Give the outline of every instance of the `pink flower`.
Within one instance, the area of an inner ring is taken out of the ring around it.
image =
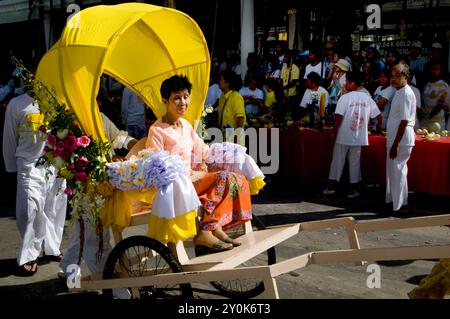
[[[46,153],[51,149],[47,146],[44,147],[44,152]]]
[[[68,165],[68,169],[71,171],[74,171],[75,169],[75,164],[71,163]]]
[[[89,160],[85,157],[80,157],[76,163],[75,164],[76,168],[82,170],[89,164]]]
[[[89,137],[85,136],[81,136],[81,137],[77,139],[77,142],[78,146],[84,147],[84,148],[88,146],[89,146],[90,142],[90,141]]]
[[[78,148],[78,142],[76,137],[72,134],[71,133],[65,141],[65,147],[68,151],[73,152]]]
[[[73,195],[73,191],[72,189],[68,187],[69,188],[67,188],[64,190],[64,194],[68,195],[66,196],[71,196]]]
[[[81,172],[77,172],[76,174],[75,172],[74,179],[78,180],[82,182],[86,182],[88,178],[89,177],[85,174],[87,173]]]
[[[64,142],[60,141],[56,143],[56,150],[61,151],[61,152],[65,149],[65,145]]]
[[[48,136],[48,144],[53,146],[54,145],[56,144],[56,137],[54,135],[50,134]]]
[[[52,151],[54,157],[61,157],[62,154],[62,150],[55,149],[54,151],[53,149],[53,153]]]

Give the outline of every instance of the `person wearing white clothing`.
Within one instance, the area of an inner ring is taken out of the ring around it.
[[[82,257],[91,273],[102,272],[107,258],[112,249],[110,243],[110,229],[103,229],[103,252],[100,259],[97,258],[97,253],[99,246],[98,238],[96,232],[93,228],[88,220],[84,220],[84,237]],[[130,150],[137,142],[137,140],[129,136],[127,132],[119,130],[111,120],[102,113],[100,113],[101,115],[103,126],[107,138],[111,145],[111,151],[114,160],[114,149],[119,149],[124,147]],[[80,245],[80,224],[77,222],[74,227],[72,238],[66,251],[60,263],[60,267],[67,278],[74,270],[69,266],[78,264]]]
[[[59,261],[61,254],[60,247],[66,215],[67,196],[62,192],[65,188],[65,181],[61,178],[57,177],[54,169],[50,168],[51,174],[47,174],[47,168],[43,166],[37,166],[36,163],[43,153],[45,142],[45,133],[41,132],[40,128],[43,123],[43,117],[40,113],[38,105],[30,95],[24,94],[10,100],[6,110],[3,137],[3,154],[6,170],[10,172],[17,172],[16,222],[22,241],[18,251],[17,259],[19,275],[30,276],[37,272],[37,259],[42,251],[47,256]]]
[[[206,98],[205,102],[205,106],[210,105],[214,107],[214,108],[217,107],[219,98],[222,94],[222,91],[217,83],[211,80],[210,85],[208,89]]]
[[[245,87],[239,90],[240,95],[244,98],[246,114],[249,115],[249,114],[258,115],[263,105],[264,101],[264,93],[261,89],[257,88],[257,83],[256,78],[250,77],[248,87]]]
[[[356,186],[361,180],[360,162],[361,150],[361,146],[368,146],[368,126],[369,118],[377,118],[380,124],[381,118],[381,114],[375,102],[365,93],[357,91],[363,80],[359,72],[347,73],[346,84],[345,88],[349,93],[345,94],[340,98],[336,107],[336,120],[333,131],[333,134],[336,138],[333,152],[333,156],[329,174],[330,186],[322,192],[326,195],[334,194],[336,191],[336,184],[340,181],[347,156],[349,160],[349,167],[351,190],[347,197],[352,198],[360,196]]]
[[[389,71],[383,70],[380,74],[379,78],[379,82],[380,86],[375,90],[373,98],[380,110],[382,114],[382,129],[386,129],[386,125],[390,110],[392,99],[395,93],[395,89],[390,84],[390,76]]]
[[[407,83],[409,75],[409,67],[404,64],[398,64],[392,68],[391,81],[391,85],[398,90],[394,96],[391,106],[391,109],[387,124],[387,154],[386,177],[386,204],[392,203],[394,212],[406,207],[408,203],[407,162],[410,156],[412,149],[415,144],[414,126],[416,117],[416,98],[413,91]]]
[[[300,103],[300,107],[304,109],[309,114],[310,120],[310,126],[314,127],[315,124],[319,124],[324,119],[320,117],[324,117],[325,111],[328,105],[329,99],[328,93],[321,85],[322,80],[319,74],[315,72],[308,73],[306,84],[307,90],[306,90]],[[324,105],[324,109],[320,111],[321,103]]]
[[[122,94],[121,108],[122,116],[122,122],[126,127],[126,129],[129,135],[137,139],[141,139],[147,135],[147,131],[145,123],[145,104],[139,96],[132,91],[127,87],[125,87]]]

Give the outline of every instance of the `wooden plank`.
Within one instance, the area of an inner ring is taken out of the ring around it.
[[[130,223],[129,227],[136,226],[147,224],[151,214],[151,211],[149,210],[145,210],[147,211],[143,211],[136,213],[132,214]]]
[[[185,283],[208,283],[212,281],[218,281],[237,280],[248,279],[263,280],[269,278],[271,278],[269,266],[259,266],[255,267],[249,267],[211,271],[213,270],[194,272],[172,273],[153,276],[133,277],[98,280],[82,281],[81,288],[75,288],[70,291],[100,290],[102,289],[125,288],[123,287],[133,288],[156,285],[157,286],[170,286]]]
[[[412,228],[427,227],[446,225],[450,225],[450,214],[445,214],[447,215],[443,215],[420,217],[403,219],[377,220],[373,221],[357,222],[355,228],[357,232],[362,233],[387,230]]]
[[[349,245],[351,249],[360,249],[360,246],[357,231],[356,233],[355,226],[356,222],[355,221],[351,221],[346,227],[346,230],[349,242]],[[367,262],[363,261],[359,261],[354,264],[357,266],[361,266],[365,264]]]
[[[210,268],[212,270],[233,268],[254,257],[285,240],[297,234],[299,230],[299,224],[295,224],[291,226],[254,231],[239,237],[239,239],[242,243],[242,245],[231,250],[223,252],[211,254],[194,258],[185,264],[186,266],[203,264],[208,263],[217,263]]]
[[[289,259],[269,266],[270,268],[272,277],[276,277],[282,274],[283,274],[299,269],[306,267],[313,263],[312,260],[312,253],[310,252],[299,256],[295,257]]]
[[[414,260],[425,259],[446,258],[450,258],[450,245],[431,245],[429,246],[405,247],[381,248],[357,249],[341,250],[317,252],[312,252],[312,263],[316,264],[336,262],[353,262],[365,260],[372,261],[399,260]]]
[[[354,221],[354,217],[343,217],[341,218],[329,219],[314,221],[308,222],[304,222],[300,223],[300,230],[303,231],[311,231],[325,228],[344,227],[346,226],[353,221]]]

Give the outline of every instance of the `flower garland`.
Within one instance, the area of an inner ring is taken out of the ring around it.
[[[69,198],[69,203],[71,207],[71,220],[88,220],[101,237],[101,228],[100,215],[106,197],[111,196],[113,187],[109,185],[106,164],[110,155],[110,146],[102,141],[97,141],[83,133],[77,123],[75,114],[68,110],[45,85],[23,66],[22,62],[13,56],[12,61],[20,71],[26,85],[34,94],[33,98],[37,102],[40,112],[43,116],[43,123],[39,129],[47,137],[43,155],[38,160],[37,165],[54,166],[59,176],[65,179],[67,185],[64,192]]]

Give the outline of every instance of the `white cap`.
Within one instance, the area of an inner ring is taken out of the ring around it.
[[[434,48],[438,49],[442,49],[442,45],[440,43],[436,42],[434,42],[431,47]]]
[[[348,72],[351,66],[351,65],[347,60],[343,59],[339,59],[339,61],[334,65],[336,66],[340,67],[339,68],[345,72]]]
[[[416,40],[412,42],[411,47],[422,48],[422,43],[423,42]]]

